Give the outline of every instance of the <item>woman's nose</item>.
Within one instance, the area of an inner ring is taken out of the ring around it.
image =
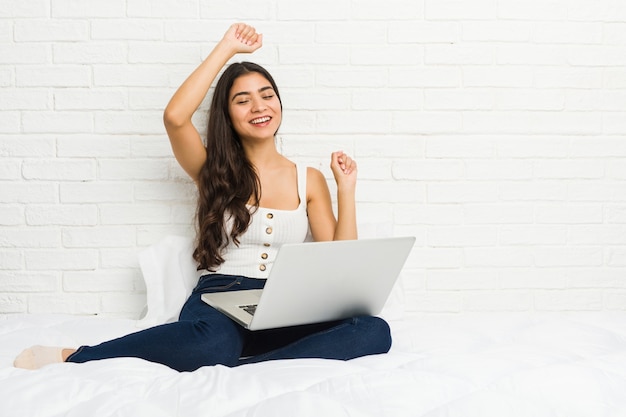
[[[252,111],[255,112],[259,112],[265,110],[266,108],[265,104],[261,98],[253,98],[252,101]]]

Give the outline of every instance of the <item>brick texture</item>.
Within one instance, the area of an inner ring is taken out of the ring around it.
[[[327,160],[333,150],[344,149],[359,161],[358,205],[361,237],[413,234],[418,240],[401,277],[409,314],[516,311],[626,310],[626,6],[615,0],[529,0],[422,0],[301,2],[289,0],[214,2],[195,0],[5,0],[0,15],[0,314],[52,312],[137,317],[146,299],[136,253],[167,234],[192,234],[195,188],[174,161],[161,120],[162,111],[177,86],[206,55],[233,21],[249,21],[265,34],[265,47],[253,56],[237,57],[263,64],[274,74],[283,95],[285,113],[278,144],[287,157],[323,170],[333,186]],[[193,118],[203,132],[206,114]]]

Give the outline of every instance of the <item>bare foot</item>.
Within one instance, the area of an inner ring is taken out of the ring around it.
[[[63,362],[67,361],[68,358],[77,351],[77,349],[65,348],[62,351],[62,356]]]
[[[57,347],[50,347],[37,345],[23,351],[14,361],[14,366],[18,368],[28,369],[32,370],[37,369],[49,364],[64,362],[70,354],[76,350]]]

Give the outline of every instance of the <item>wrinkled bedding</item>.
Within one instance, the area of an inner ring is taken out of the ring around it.
[[[259,417],[292,416],[489,417],[522,416],[527,417],[626,416],[626,313],[608,313],[508,314],[495,313],[404,318],[391,321],[394,343],[390,354],[362,358],[346,362],[313,359],[276,361],[231,368],[219,366],[202,368],[192,373],[179,373],[164,366],[132,358],[113,359],[80,364],[55,364],[36,371],[17,370],[11,366],[13,359],[24,347],[34,344],[70,345],[91,344],[137,330],[143,325],[133,320],[92,317],[30,315],[6,317],[0,321],[0,416],[23,416],[198,416]]]

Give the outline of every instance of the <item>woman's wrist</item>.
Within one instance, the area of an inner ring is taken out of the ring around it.
[[[341,184],[337,184],[337,195],[338,199],[343,197],[344,198],[350,198],[354,199],[354,198],[356,194],[356,187],[353,185]]]
[[[212,58],[221,59],[222,63],[222,66],[226,64],[228,60],[235,56],[237,52],[233,45],[224,39],[222,39],[213,49],[209,55],[208,54],[207,59]]]

